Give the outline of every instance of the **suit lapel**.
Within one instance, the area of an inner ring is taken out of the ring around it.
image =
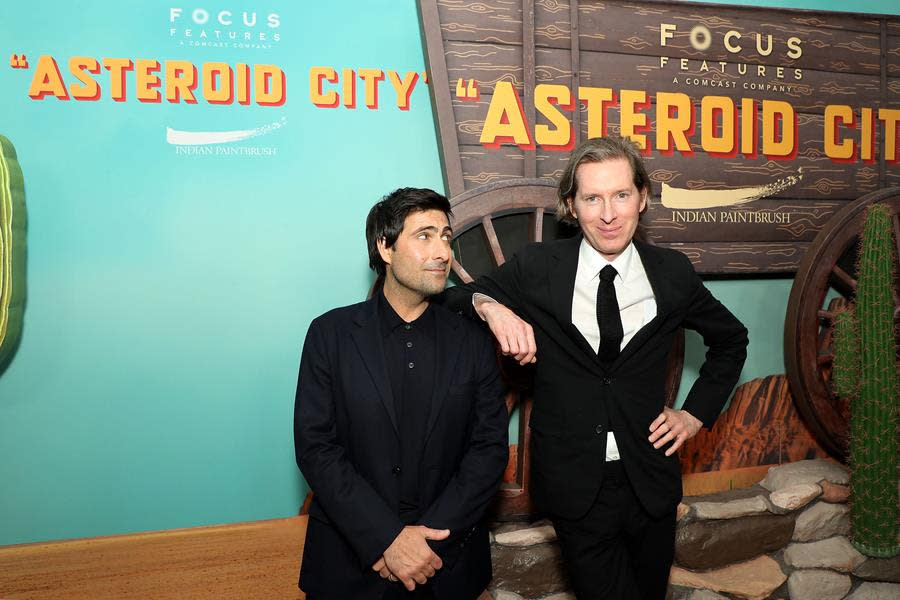
[[[399,435],[398,423],[394,408],[393,395],[390,385],[381,337],[381,331],[377,314],[377,296],[364,303],[354,319],[356,326],[352,333],[352,337],[359,351],[395,431]]]
[[[670,281],[666,276],[665,270],[661,256],[653,251],[651,247],[635,239],[634,244],[643,266],[654,295],[657,306],[657,313],[655,317],[635,334],[613,363],[613,368],[617,367],[631,356],[639,348],[650,339],[660,327],[671,310],[672,291],[670,287]]]
[[[435,325],[435,369],[429,414],[424,439],[426,443],[436,423],[443,404],[447,397],[453,375],[462,349],[456,338],[456,330],[459,324],[457,320],[450,315],[441,306],[433,305]]]
[[[604,368],[597,358],[596,353],[578,329],[572,322],[572,306],[579,255],[579,249],[583,236],[579,234],[559,244],[552,259],[556,263],[551,265],[550,276],[550,290],[555,314],[565,334],[564,344],[571,355],[575,357],[585,366],[590,369]]]

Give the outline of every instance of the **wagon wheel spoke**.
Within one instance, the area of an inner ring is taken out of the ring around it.
[[[465,283],[469,283],[473,281],[472,277],[454,257],[451,264],[452,271]]]
[[[541,242],[543,235],[543,226],[544,212],[543,208],[539,207],[530,215],[530,222],[529,241],[534,242]]]
[[[817,364],[821,366],[824,365],[829,365],[833,363],[834,359],[834,354],[831,353],[827,354],[821,354],[817,356]]]
[[[855,295],[857,284],[856,280],[842,268],[838,265],[833,266],[830,279],[835,288],[843,295],[846,297],[851,297]]]
[[[503,264],[505,260],[500,243],[493,225],[491,215],[485,215],[481,221],[485,238],[485,239],[490,249],[492,258],[495,266],[499,266]]]

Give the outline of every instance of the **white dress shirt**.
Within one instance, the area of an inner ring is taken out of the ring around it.
[[[580,246],[572,304],[572,322],[594,350],[598,352],[600,341],[600,331],[596,313],[597,294],[599,283],[599,272],[610,263],[617,271],[614,284],[624,334],[620,348],[624,348],[637,332],[657,315],[657,306],[654,295],[642,263],[633,243],[629,244],[623,252],[611,262],[605,258],[583,239]],[[607,432],[606,461],[620,459],[617,443],[613,432]]]

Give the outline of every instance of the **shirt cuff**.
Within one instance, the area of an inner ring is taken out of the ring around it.
[[[472,296],[472,306],[475,313],[482,321],[486,321],[478,312],[476,306],[476,302],[497,302],[495,299],[485,294],[475,292]]]

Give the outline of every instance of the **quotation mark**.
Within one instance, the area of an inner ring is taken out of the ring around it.
[[[456,87],[456,96],[460,99],[466,101],[477,101],[480,97],[480,92],[474,79],[469,79],[467,85],[465,84],[463,79],[459,78]]]
[[[27,59],[25,54],[20,55],[16,54],[12,54],[9,63],[11,68],[18,69],[26,69],[29,67]]]

